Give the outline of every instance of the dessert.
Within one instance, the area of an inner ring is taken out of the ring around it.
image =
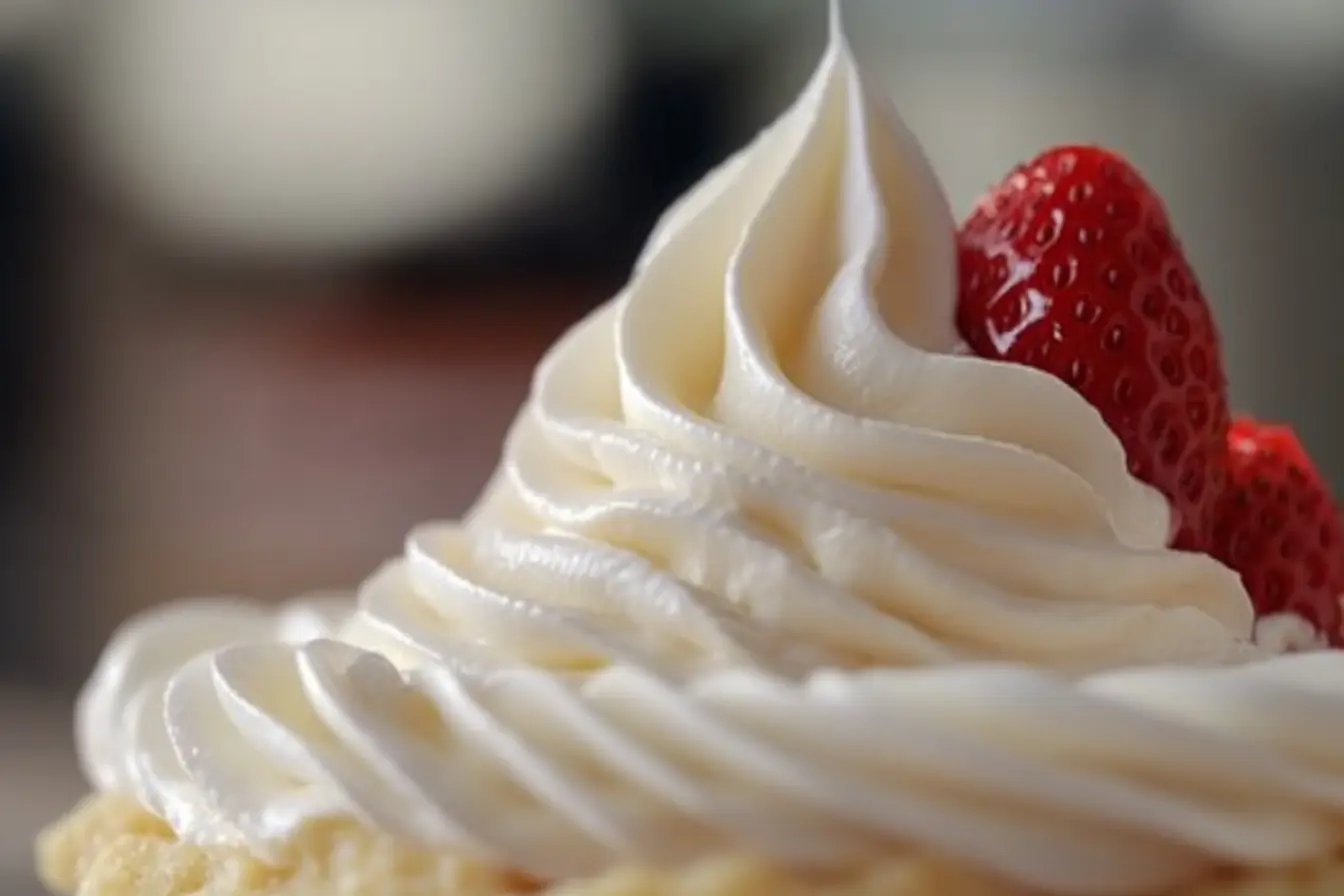
[[[1072,147],[1014,174],[959,231],[917,143],[855,64],[833,3],[831,45],[798,102],[771,127],[677,202],[655,229],[625,291],[576,326],[544,359],[491,482],[463,523],[423,525],[348,605],[298,602],[280,611],[234,602],[183,602],[130,621],[113,639],[80,700],[76,737],[96,795],[40,839],[38,865],[53,890],[90,896],[129,894],[487,896],[503,893],[943,896],[1038,893],[1078,896],[1344,892],[1344,653],[1317,647],[1340,636],[1323,596],[1337,586],[1338,511],[1294,441],[1248,420],[1229,425],[1213,327],[1156,199],[1128,165],[1098,149]],[[1078,228],[1061,202],[1077,202],[1086,227],[1067,236],[1100,252],[1051,255],[1034,216]],[[1151,242],[1132,246],[1099,220],[1113,203]],[[1070,288],[1086,281],[1099,287],[1071,325]],[[1160,333],[1142,311],[1148,294],[1163,298]],[[1190,332],[1165,329],[1175,307]],[[1173,356],[1189,379],[1171,383]]]

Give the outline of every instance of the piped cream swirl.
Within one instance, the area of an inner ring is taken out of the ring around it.
[[[678,201],[655,229],[626,290],[563,337],[538,368],[531,396],[510,432],[499,469],[466,523],[423,527],[410,536],[405,558],[368,589],[353,639],[394,653],[409,648],[423,661],[458,663],[465,657],[590,668],[615,661],[675,672],[745,664],[793,674],[818,666],[917,665],[979,659],[1020,661],[1077,671],[1148,662],[1222,662],[1246,657],[1253,612],[1236,575],[1207,557],[1166,549],[1171,514],[1163,497],[1128,474],[1122,448],[1095,410],[1058,379],[1029,368],[986,361],[960,353],[955,326],[954,228],[947,204],[920,149],[885,100],[865,83],[837,23],[826,56],[797,103],[755,141]]]
[[[382,656],[330,639],[295,645],[263,640],[276,623],[257,612],[255,640],[192,656],[164,614],[127,627],[118,646],[178,653],[176,672],[139,679],[135,700],[120,712],[136,749],[116,751],[95,766],[103,786],[127,788],[191,839],[248,842],[264,856],[313,819],[353,815],[409,841],[460,851],[553,881],[594,874],[619,864],[671,865],[726,851],[750,851],[805,870],[845,870],[907,849],[932,851],[1015,884],[1071,896],[1132,896],[1161,893],[1216,866],[1273,867],[1304,861],[1338,847],[1344,833],[1344,652],[1304,653],[1231,668],[1157,667],[1117,670],[1074,681],[1021,665],[966,664],[905,670],[818,671],[797,682],[746,669],[723,669],[684,684],[629,665],[576,677],[525,667],[471,675],[433,664],[400,671]],[[91,719],[100,715],[97,695],[84,704]]]

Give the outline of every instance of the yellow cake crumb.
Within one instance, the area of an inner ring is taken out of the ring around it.
[[[1021,890],[980,877],[928,857],[897,857],[844,879],[802,880],[758,860],[737,856],[705,860],[676,873],[629,867],[615,869],[597,877],[547,886],[482,863],[407,846],[353,823],[311,828],[298,847],[274,866],[263,863],[241,848],[180,843],[166,824],[125,797],[95,794],[40,836],[36,849],[37,871],[51,891],[68,896],[523,896],[892,896],[1031,896]],[[1250,874],[1221,873],[1168,896],[1344,896],[1344,854],[1294,869]]]

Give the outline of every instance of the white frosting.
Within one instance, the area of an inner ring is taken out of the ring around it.
[[[744,151],[705,178],[660,221],[625,292],[575,327],[547,356],[508,439],[498,471],[466,524],[428,525],[411,534],[404,561],[383,571],[364,593],[362,616],[348,637],[411,662],[514,661],[584,667],[615,660],[668,671],[748,664],[793,674],[821,665],[908,665],[1003,658],[1079,672],[1141,662],[1218,662],[1245,657],[1253,611],[1236,575],[1208,557],[1165,550],[1171,514],[1163,497],[1127,474],[1122,448],[1095,410],[1058,379],[1033,369],[983,360],[956,352],[954,230],[948,206],[921,151],[880,94],[869,91],[838,27],[819,69],[794,107]]]
[[[128,790],[144,797],[146,806],[164,808],[163,800],[149,796],[157,779],[152,767],[147,738],[161,736],[150,731],[161,725],[161,687],[189,659],[228,645],[258,640],[301,643],[330,635],[350,611],[347,602],[335,597],[314,598],[294,602],[278,610],[253,603],[227,599],[187,600],[150,611],[124,624],[104,650],[95,672],[81,693],[76,714],[76,737],[82,769],[93,784],[103,790]]]
[[[821,66],[794,108],[676,204],[656,229],[626,291],[566,335],[543,363],[493,479],[466,523],[422,526],[347,608],[269,612],[233,603],[181,604],[129,623],[112,642],[79,705],[80,752],[97,787],[130,791],[187,839],[245,841],[263,852],[313,818],[351,814],[408,838],[482,854],[550,878],[592,872],[625,860],[676,861],[691,855],[742,847],[805,866],[840,866],[909,846],[928,847],[1029,884],[1077,894],[1143,893],[1217,861],[1276,864],[1334,846],[1344,825],[1344,658],[1330,653],[1205,672],[1270,654],[1249,646],[1253,610],[1234,573],[1206,557],[1166,549],[1171,513],[1160,495],[1128,476],[1121,447],[1094,410],[1054,377],[965,355],[955,338],[952,217],[924,158],[893,112],[866,85],[837,26]],[[1297,636],[1278,624],[1281,647]]]
[[[125,788],[194,840],[248,841],[263,853],[304,819],[353,814],[406,839],[474,853],[551,879],[593,873],[625,861],[673,864],[706,853],[739,847],[805,867],[844,867],[913,847],[930,849],[1029,887],[1082,896],[1156,893],[1217,864],[1278,865],[1307,859],[1339,845],[1344,815],[1344,652],[1303,653],[1233,668],[1153,667],[1102,673],[1076,682],[1018,665],[965,664],[916,670],[820,671],[797,684],[749,670],[722,670],[684,685],[627,665],[580,677],[522,668],[472,676],[432,664],[401,673],[380,655],[327,639],[298,646],[274,641],[276,620],[251,610],[252,641],[197,656],[170,614],[158,614],[126,630],[111,654],[156,654],[178,670],[169,677],[148,666],[85,699],[83,732],[125,730],[91,767],[100,786]],[[226,621],[216,608],[203,610],[214,623]]]
[[[1286,611],[1260,617],[1255,621],[1253,641],[1261,648],[1273,654],[1329,649],[1329,640],[1325,633],[1315,627],[1309,620],[1297,613]]]

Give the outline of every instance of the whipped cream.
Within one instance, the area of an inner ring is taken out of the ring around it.
[[[1166,549],[1172,514],[1162,495],[1128,475],[1121,445],[1096,411],[1059,379],[1033,369],[978,359],[958,350],[953,219],[929,164],[884,97],[864,80],[837,20],[822,63],[794,106],[747,148],[695,186],[658,224],[625,291],[568,332],[542,362],[494,478],[464,524],[427,525],[411,534],[404,558],[370,582],[348,639],[410,663],[471,664],[514,662],[583,669],[622,662],[671,673],[744,665],[797,675],[817,666],[918,665],[982,659],[1021,661],[1076,672],[1150,662],[1218,663],[1246,657],[1253,611],[1236,575],[1210,558]]]
[[[212,618],[221,623],[250,618],[251,641],[196,655],[169,613],[129,626],[111,650],[123,656],[153,652],[176,669],[167,679],[142,663],[138,688],[93,690],[82,708],[87,720],[126,725],[124,735],[86,725],[83,747],[99,786],[123,788],[195,840],[251,843],[264,857],[307,818],[353,815],[410,841],[457,849],[553,880],[595,873],[624,862],[671,864],[726,850],[747,850],[807,869],[846,868],[913,847],[930,850],[1026,887],[1079,896],[1127,896],[1161,892],[1217,865],[1272,866],[1310,859],[1338,845],[1344,820],[1344,652],[1293,655],[1233,668],[1152,667],[1113,671],[1075,681],[1017,664],[970,664],[901,670],[819,671],[798,682],[747,669],[724,669],[683,684],[630,665],[575,677],[527,667],[473,675],[433,664],[401,671],[380,655],[335,640],[281,643],[285,620],[254,609]]]
[[[726,849],[750,849],[805,867],[840,867],[909,846],[930,848],[1023,883],[1078,894],[1139,893],[1219,861],[1272,863],[1305,857],[1336,843],[1344,811],[1340,738],[1344,660],[1336,654],[1262,662],[1273,650],[1251,646],[1252,607],[1235,574],[1208,557],[1168,550],[1171,513],[1163,497],[1127,474],[1122,449],[1096,411],[1053,376],[967,356],[956,337],[953,226],[946,202],[917,144],[856,66],[833,7],[832,42],[801,98],[770,128],[676,203],[655,230],[626,290],[578,325],[546,356],[485,494],[462,524],[428,524],[344,606],[298,604],[278,614],[240,603],[186,603],[132,621],[115,637],[80,701],[78,732],[86,770],[98,788],[129,791],[189,840],[246,842],[264,855],[313,819],[352,815],[404,838],[481,855],[553,879],[631,861],[669,862]]]

